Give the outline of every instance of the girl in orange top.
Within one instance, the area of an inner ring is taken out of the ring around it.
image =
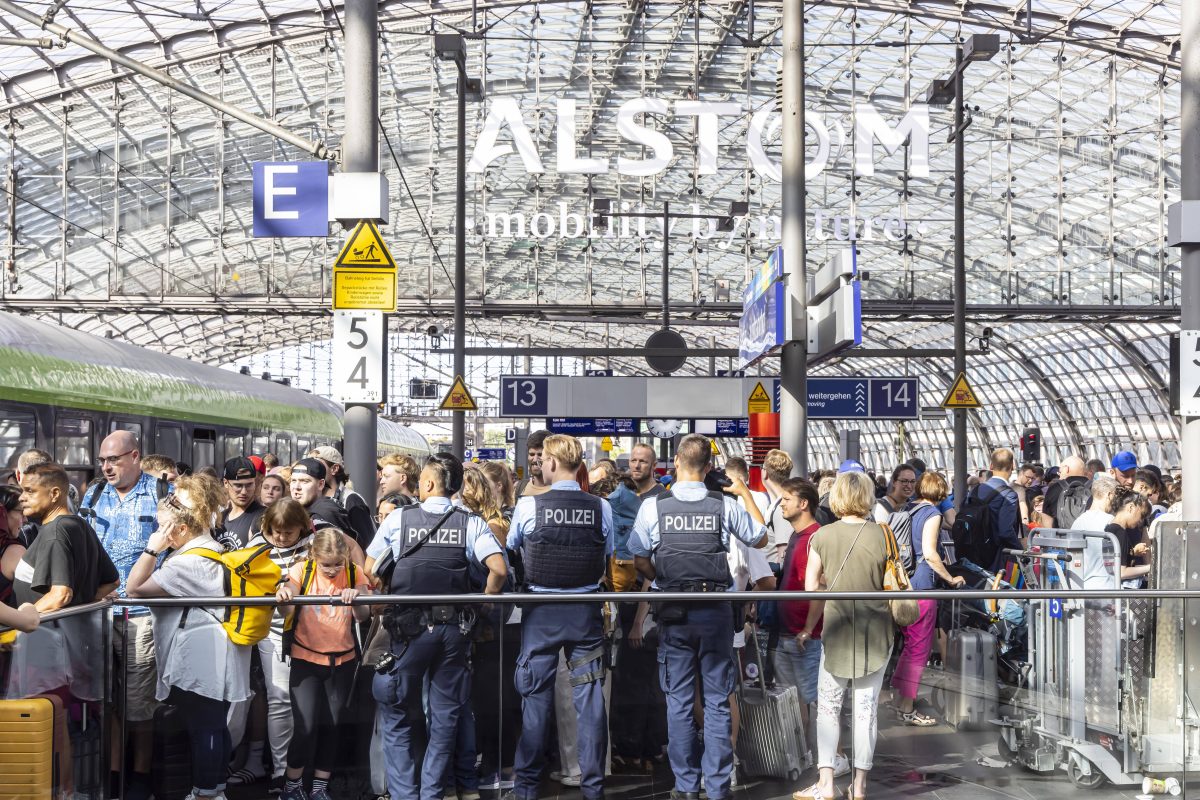
[[[329,800],[328,782],[337,752],[338,726],[350,700],[359,653],[353,630],[355,620],[366,621],[370,612],[368,605],[348,605],[361,594],[370,592],[366,575],[352,563],[346,537],[337,529],[327,528],[315,533],[308,559],[293,566],[277,594],[277,601],[285,606],[299,595],[330,597],[330,604],[299,606],[293,609],[285,640],[290,639],[291,668],[290,690],[294,729],[288,751],[284,790],[280,800]],[[305,768],[310,762],[315,767],[311,795],[305,793],[302,781]]]

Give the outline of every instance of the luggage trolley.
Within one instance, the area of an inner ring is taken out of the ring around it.
[[[1027,611],[1028,629],[1029,685],[1022,702],[1014,702],[1011,713],[1001,718],[1000,754],[1040,773],[1064,769],[1073,784],[1082,788],[1096,788],[1106,779],[1117,786],[1141,783],[1142,762],[1139,752],[1139,707],[1134,690],[1146,660],[1143,627],[1129,612],[1133,604],[1118,598],[1074,600],[1031,602]],[[1119,559],[1120,543],[1113,534],[1059,529],[1036,529],[1028,551],[1013,551],[1029,588],[1048,591],[1084,589],[1084,548],[1114,544],[1113,557]],[[1114,566],[1113,585],[1119,588],[1118,568]]]

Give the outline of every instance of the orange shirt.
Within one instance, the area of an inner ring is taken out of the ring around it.
[[[355,659],[354,623],[352,607],[339,604],[332,605],[297,606],[291,657],[320,665],[339,665]],[[313,596],[339,595],[348,585],[348,570],[342,570],[333,581],[325,577],[314,562],[312,575],[306,595]],[[292,566],[288,576],[297,587],[302,587],[307,560]],[[361,592],[369,588],[363,571],[356,566],[355,587]]]

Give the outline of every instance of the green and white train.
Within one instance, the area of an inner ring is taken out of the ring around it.
[[[143,454],[156,453],[190,464],[192,468],[219,467],[226,459],[237,455],[273,453],[288,464],[314,446],[328,444],[341,445],[343,408],[332,401],[290,387],[0,311],[0,468],[10,475],[20,453],[33,446],[49,451],[68,471],[78,486],[96,477],[96,456],[101,440],[112,431],[126,428],[140,438]],[[420,460],[432,452],[427,440],[415,430],[381,419],[378,434],[379,456],[402,452]]]

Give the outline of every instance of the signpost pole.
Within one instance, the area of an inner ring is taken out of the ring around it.
[[[458,71],[456,175],[454,321],[453,344],[453,370],[456,376],[466,376],[465,352],[466,256],[466,176],[465,167],[466,137],[466,109],[467,79],[465,70],[461,65]],[[465,445],[465,411],[454,410],[452,424],[452,453],[459,458],[463,456]]]
[[[377,0],[345,0],[345,129],[342,142],[343,168],[346,172],[379,172],[377,117],[378,113],[378,29]],[[363,404],[347,404],[344,419],[344,456],[350,476],[355,479],[355,488],[370,508],[375,508],[377,484],[377,406]],[[387,351],[385,346],[384,358],[386,366]]]
[[[782,225],[783,267],[787,274],[785,307],[777,312],[785,315],[787,338],[781,352],[780,445],[793,458],[795,475],[808,475],[807,410],[807,313],[805,159],[804,136],[805,129],[804,34],[803,3],[786,1],[783,5],[782,134]]]
[[[966,287],[965,254],[965,191],[964,110],[963,51],[960,45],[956,56],[954,115],[955,132],[954,276],[953,299],[954,371],[956,375],[966,374]],[[967,492],[967,408],[953,409],[953,459],[954,465],[953,486],[955,509],[960,508],[965,501]]]
[[[1186,1],[1182,6],[1181,68],[1180,90],[1181,94],[1181,199],[1185,204],[1189,201],[1200,201],[1200,5]],[[1184,416],[1181,425],[1181,443],[1183,490],[1183,520],[1200,520],[1200,417]],[[1182,294],[1181,303],[1181,330],[1186,331],[1200,330],[1200,243],[1185,241],[1181,245]],[[1181,348],[1181,361],[1200,357],[1197,352]],[[1189,399],[1181,392],[1181,406]],[[1189,385],[1185,392],[1195,392]],[[1189,338],[1181,336],[1181,344]]]

